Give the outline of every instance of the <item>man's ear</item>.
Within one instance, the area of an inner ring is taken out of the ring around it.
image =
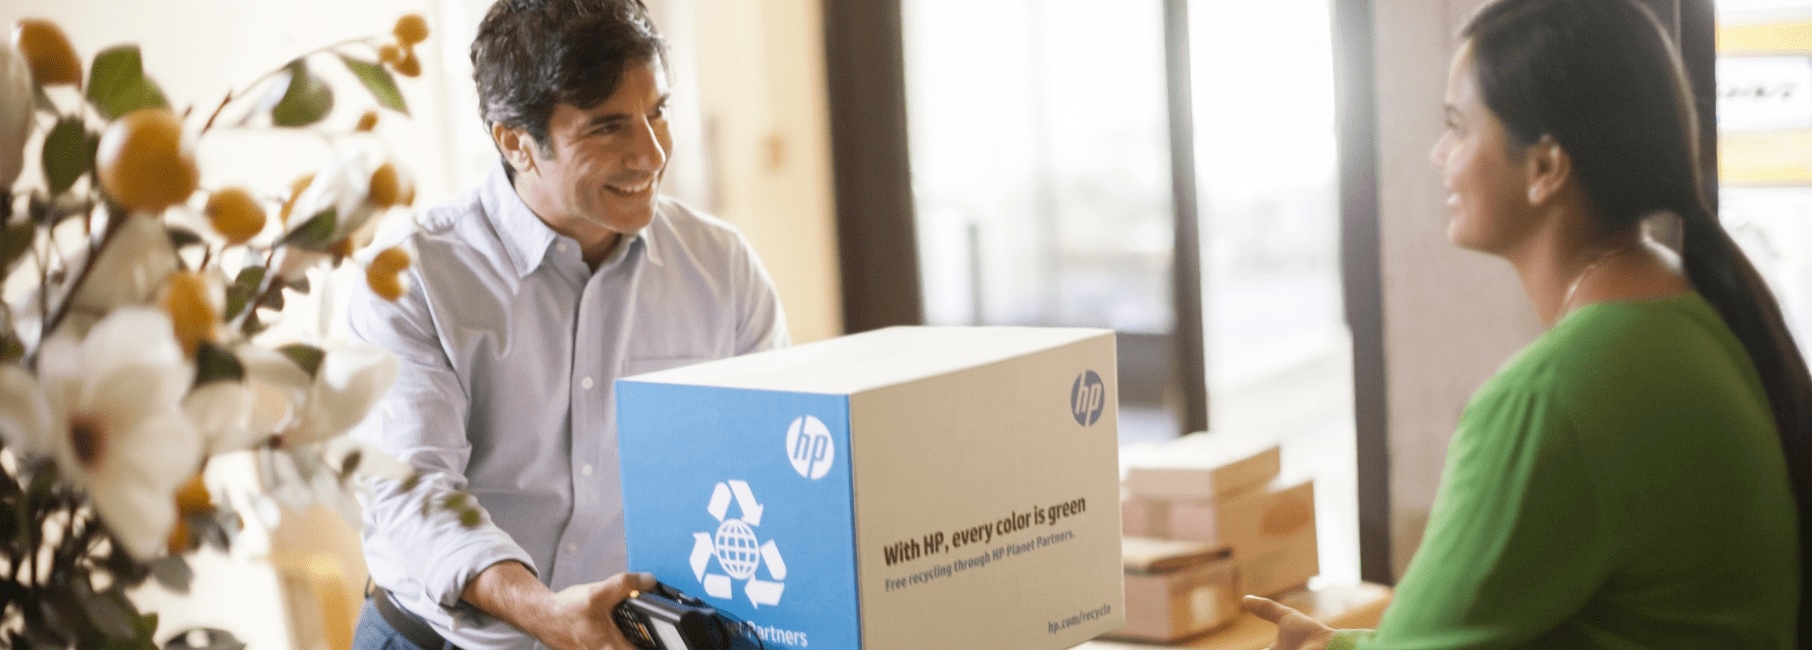
[[[1561,190],[1569,180],[1571,173],[1571,156],[1550,136],[1544,135],[1539,141],[1529,147],[1524,157],[1529,203],[1538,206],[1544,204]]]
[[[501,123],[492,123],[492,136],[499,151],[517,173],[532,172],[536,168],[535,150],[537,145],[533,138],[523,130],[509,127]]]

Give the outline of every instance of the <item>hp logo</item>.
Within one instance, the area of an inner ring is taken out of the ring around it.
[[[1100,376],[1091,369],[1077,376],[1072,388],[1071,401],[1072,414],[1079,425],[1090,426],[1098,421],[1104,410],[1105,394],[1105,386]]]
[[[788,430],[786,442],[789,459],[794,469],[803,477],[814,480],[823,478],[830,470],[835,458],[834,441],[825,424],[815,417],[808,415],[794,419]]]

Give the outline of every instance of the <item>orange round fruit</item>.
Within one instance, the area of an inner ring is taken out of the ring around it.
[[[407,77],[416,77],[420,75],[421,71],[421,65],[413,50],[406,50],[403,59],[394,63],[393,68],[397,73]]]
[[[174,556],[181,555],[187,551],[191,542],[191,532],[186,520],[178,516],[166,540],[166,550],[169,555]]]
[[[262,232],[267,219],[263,206],[247,191],[238,187],[229,187],[212,193],[205,208],[205,212],[214,230],[223,236],[232,245],[242,244]]]
[[[388,208],[396,204],[398,199],[400,182],[397,168],[391,163],[386,162],[376,169],[370,177],[369,188],[367,198],[368,203],[380,209]]]
[[[366,265],[367,284],[377,295],[393,302],[401,298],[404,292],[402,273],[409,267],[411,260],[409,253],[401,247],[392,247],[379,253]]]
[[[80,84],[82,78],[82,63],[66,34],[60,27],[51,21],[39,19],[21,19],[15,25],[12,37],[13,45],[29,63],[35,80],[44,86]]]
[[[411,258],[407,250],[400,247],[393,247],[376,254],[367,267],[379,273],[392,274],[400,273],[408,268],[411,263]]]
[[[307,173],[294,180],[291,185],[292,192],[279,211],[279,222],[286,225],[301,194],[311,185],[314,178],[314,173]]]
[[[401,45],[386,43],[378,48],[379,60],[384,63],[393,65],[402,60],[405,56],[405,50]]]
[[[372,273],[368,268],[367,277],[368,285],[374,293],[388,301],[394,302],[400,299],[405,291],[400,277],[396,275],[379,275]]]
[[[403,16],[398,19],[393,28],[393,33],[400,42],[405,45],[412,45],[420,43],[426,40],[429,34],[428,25],[423,15],[412,13]]]
[[[116,201],[134,211],[159,212],[172,205],[186,201],[197,188],[199,177],[192,138],[185,134],[181,120],[167,108],[145,108],[130,112],[109,126],[101,135],[96,156],[96,167],[102,187]]]
[[[175,494],[176,505],[180,513],[200,513],[209,511],[214,509],[214,505],[201,473],[197,472]]]
[[[186,355],[194,357],[201,342],[214,342],[218,340],[219,315],[210,299],[210,288],[205,276],[196,272],[179,272],[171,275],[160,305],[171,319],[176,339],[181,345]]]

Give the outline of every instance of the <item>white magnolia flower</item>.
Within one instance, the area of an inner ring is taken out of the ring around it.
[[[327,352],[309,388],[307,397],[291,426],[281,434],[286,445],[297,445],[328,440],[346,433],[359,423],[386,394],[396,379],[398,368],[395,359],[388,351],[372,346],[348,346]]]
[[[54,456],[65,480],[85,488],[98,514],[131,554],[142,559],[159,555],[177,517],[173,493],[197,470],[202,454],[202,438],[180,406],[193,376],[175,339],[169,319],[159,310],[122,307],[103,319],[82,340],[70,335],[55,336],[40,347],[38,379],[14,365],[0,370],[0,422],[9,441],[25,453]]]
[[[23,169],[25,146],[33,126],[35,89],[31,71],[23,56],[12,45],[0,44],[0,189],[10,188]]]
[[[358,458],[354,473],[364,476],[400,481],[406,479],[415,472],[412,467],[384,451],[376,445],[347,436],[341,436],[328,440],[322,447],[323,458],[335,468],[343,468],[352,455],[357,454]]]
[[[81,286],[72,298],[71,311],[65,323],[74,326],[68,331],[79,336],[86,332],[88,326],[117,307],[146,305],[150,303],[167,279],[177,268],[177,256],[163,222],[155,216],[133,214],[128,216],[94,262]],[[80,268],[83,260],[79,258],[72,260],[71,268]]]
[[[287,224],[287,234],[305,226],[317,215],[331,207],[337,216],[331,234],[319,243],[332,243],[364,229],[380,211],[368,202],[372,174],[377,168],[373,154],[366,149],[354,147],[316,172],[313,180],[299,196]]]
[[[281,436],[284,446],[291,447],[325,441],[341,436],[357,425],[384,396],[397,376],[397,362],[387,351],[371,346],[349,346],[327,350],[314,377],[280,352],[248,345],[236,351],[246,369],[247,384],[255,394],[251,428],[262,437],[274,432]]]
[[[182,408],[203,439],[206,453],[210,455],[254,447],[275,429],[265,429],[262,436],[253,426],[253,416],[257,403],[257,394],[250,382],[242,381],[219,380],[196,387],[183,399]]]

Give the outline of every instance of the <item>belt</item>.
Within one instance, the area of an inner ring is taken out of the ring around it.
[[[411,643],[424,650],[458,650],[456,646],[449,643],[422,619],[400,608],[391,597],[390,593],[383,588],[374,586],[371,596],[380,615],[391,627]]]

